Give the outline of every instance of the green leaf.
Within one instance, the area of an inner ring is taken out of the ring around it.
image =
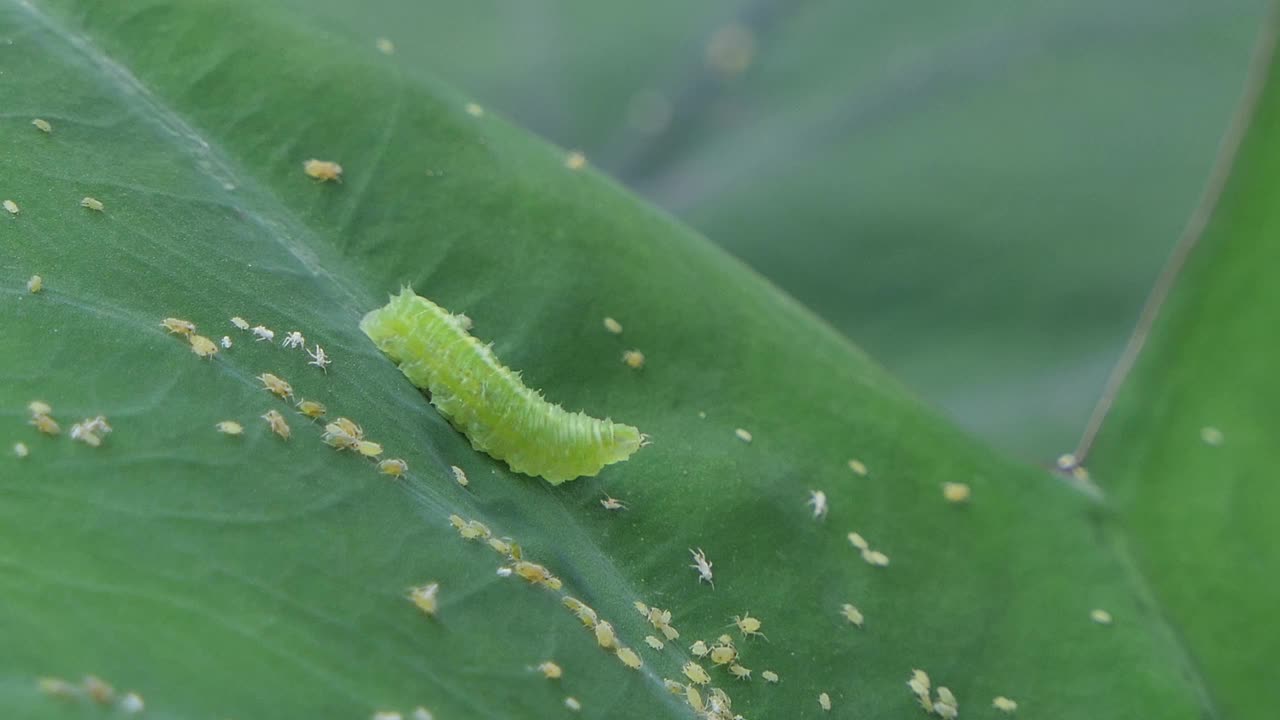
[[[86,700],[43,696],[36,677],[96,675],[146,698],[148,718],[353,718],[425,704],[440,718],[558,718],[573,695],[587,718],[685,718],[691,713],[660,681],[678,675],[693,639],[712,639],[743,611],[762,619],[768,639],[738,640],[751,682],[712,673],[745,717],[819,717],[818,693],[830,693],[834,717],[924,716],[904,682],[917,666],[954,691],[966,717],[994,716],[992,696],[1013,696],[1029,715],[1058,718],[1200,718],[1203,708],[1162,620],[1108,544],[1112,515],[1072,484],[996,457],[939,418],[811,314],[692,232],[494,117],[467,114],[464,98],[435,82],[406,76],[370,43],[353,44],[270,2],[0,3],[7,140],[0,175],[22,212],[1,222],[5,252],[0,264],[0,412],[7,441],[27,443],[30,457],[0,459],[0,638],[0,704],[17,718],[99,717]],[[654,445],[596,477],[552,488],[475,452],[357,329],[358,319],[405,283],[475,320],[475,332],[531,385],[572,409],[624,418],[651,433]],[[483,522],[562,578],[565,591],[591,604],[645,660],[643,672],[624,669],[562,606],[558,594],[495,573],[503,561],[483,544],[463,542],[447,518],[451,513]],[[320,443],[320,431],[254,380],[266,371],[289,380],[295,392],[355,421],[411,469],[401,481]],[[98,449],[28,427],[26,403],[46,400],[63,425],[104,413],[115,428]],[[158,324],[167,316],[189,319],[208,337],[231,336],[234,346],[204,360]],[[659,654],[642,643],[651,629],[631,606],[637,600],[670,610],[682,637]],[[326,374],[279,340],[294,329],[334,359]],[[440,582],[439,618],[426,618],[405,598],[407,587]],[[309,157],[341,162],[344,182],[319,184],[301,172]],[[888,568],[864,563],[845,536],[856,530],[891,559]],[[275,343],[257,342],[228,323],[233,315],[275,329]],[[714,566],[714,589],[689,569],[691,548],[702,548]],[[293,439],[274,437],[258,416],[273,408],[287,416]],[[943,481],[971,484],[969,504],[944,502]],[[831,512],[819,521],[806,505],[811,488],[826,492]],[[565,668],[561,681],[544,680],[534,666],[551,657]],[[867,621],[860,630],[838,616],[843,602],[858,605]],[[633,346],[649,358],[639,373],[619,360]],[[214,431],[222,419],[245,423],[243,438]],[[1111,610],[1115,626],[1089,623],[1092,607]],[[616,513],[599,506],[606,493],[630,504]],[[622,322],[620,338],[601,328],[605,315]],[[78,206],[85,195],[104,202],[101,214]],[[36,272],[46,289],[29,295],[23,285]],[[453,483],[450,465],[466,470],[469,488]],[[864,478],[846,465],[855,456],[871,470]],[[758,679],[765,668],[780,674],[776,687]],[[29,125],[36,116],[53,124],[49,135]]]
[[[1258,27],[1270,4],[1264,0],[1171,1],[1129,0],[980,0],[943,7],[888,0],[825,2],[651,0],[643,3],[557,2],[293,1],[355,43],[385,35],[396,42],[395,64],[409,75],[439,74],[553,141],[583,150],[596,166],[674,213],[771,279],[862,346],[906,383],[993,444],[1045,462],[1073,444],[1168,252],[1194,207],[1239,97]],[[719,30],[737,25],[753,32],[755,54],[745,73],[726,76],[708,67],[706,48]],[[660,120],[664,100],[671,113],[666,127],[652,125],[655,102]]]
[[[1280,288],[1271,277],[1280,257],[1280,213],[1273,200],[1280,177],[1280,75],[1273,55],[1268,71],[1260,75],[1256,108],[1221,198],[1203,237],[1191,237],[1165,272],[1173,292],[1154,296],[1151,309],[1154,325],[1142,325],[1131,344],[1131,352],[1141,351],[1089,455],[1091,465],[1130,531],[1127,547],[1169,619],[1204,674],[1219,718],[1269,718],[1275,716],[1274,653],[1280,646],[1280,625],[1273,620],[1280,585],[1274,569],[1280,566],[1280,538],[1274,518],[1280,491],[1272,476],[1280,458],[1275,430],[1280,426],[1280,380],[1276,374],[1274,322],[1280,310]],[[1269,24],[1273,54],[1276,21]]]

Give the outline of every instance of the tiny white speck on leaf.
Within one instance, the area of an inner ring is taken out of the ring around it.
[[[1225,439],[1224,433],[1216,427],[1206,426],[1201,429],[1200,434],[1201,439],[1205,444],[1213,447],[1217,447],[1222,445]]]
[[[3,208],[12,215],[19,215],[20,209],[16,202],[10,199],[3,200]]]
[[[95,198],[86,196],[80,201],[80,205],[85,208],[98,212],[103,212],[105,208],[104,204]]]
[[[622,325],[616,320],[611,317],[605,317],[603,321],[603,325],[608,332],[615,334],[621,334],[623,330]]]
[[[753,441],[753,437],[752,433],[745,429],[739,428],[734,431],[734,434],[742,441],[746,443],[750,443]]]
[[[1098,609],[1091,610],[1090,619],[1094,622],[1101,625],[1110,625],[1113,621],[1112,615],[1104,609]]]
[[[46,120],[40,118],[36,118],[31,121],[31,124],[44,133],[52,133],[53,129],[52,125]]]
[[[376,48],[382,53],[388,55],[394,54],[395,50],[395,45],[391,40],[385,37],[380,37],[376,39],[375,44]]]
[[[582,152],[574,150],[568,153],[565,158],[565,167],[571,170],[580,170],[586,166],[587,162],[586,156]]]

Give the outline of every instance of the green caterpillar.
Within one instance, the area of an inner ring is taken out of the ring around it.
[[[387,354],[414,385],[429,392],[432,404],[470,441],[473,447],[507,463],[516,472],[542,477],[555,485],[583,476],[595,476],[605,465],[624,461],[645,444],[646,438],[634,427],[571,412],[542,398],[541,393],[525,386],[517,373],[502,365],[489,348],[468,333],[466,321],[406,288],[383,307],[366,314],[359,326],[381,351]]]

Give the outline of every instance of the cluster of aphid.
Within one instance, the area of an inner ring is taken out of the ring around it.
[[[915,668],[907,684],[916,697],[922,709],[931,714],[935,713],[945,720],[950,720],[958,716],[958,701],[948,687],[941,686],[936,689],[936,699],[931,697],[931,680],[925,671]]]
[[[187,339],[193,353],[203,358],[212,357],[218,353],[218,346],[211,340],[204,336],[196,334],[196,325],[189,321],[177,318],[170,317],[162,320],[160,325],[166,329],[169,333],[179,335]]]
[[[99,415],[92,418],[87,418],[71,426],[69,434],[72,439],[94,447],[101,446],[104,436],[113,431],[105,416]],[[27,407],[30,413],[29,423],[43,434],[54,436],[61,434],[61,427],[52,416],[52,407],[44,401],[34,400],[29,403]],[[24,443],[17,443],[14,447],[15,454],[20,458],[28,457],[29,449]]]
[[[48,677],[38,678],[38,689],[48,696],[71,700],[85,698],[99,705],[116,707],[123,714],[139,714],[146,708],[143,699],[138,693],[130,691],[122,695],[117,695],[116,690],[107,682],[93,675],[88,675],[77,685],[60,678]]]
[[[294,330],[287,333],[281,343],[282,347],[287,349],[302,348],[311,359],[308,365],[317,367],[326,372],[332,361],[325,350],[317,342],[313,350],[307,349],[305,336],[299,331]],[[240,330],[250,332],[258,342],[274,343],[275,331],[263,325],[252,326],[248,321],[239,316],[235,316],[230,319],[231,324]],[[223,336],[224,347],[230,347],[230,338]]]
[[[741,720],[742,716],[733,713],[731,699],[722,689],[711,687],[705,700],[700,689],[710,684],[712,679],[706,668],[698,662],[691,660],[682,665],[682,672],[688,682],[683,684],[666,678],[663,683],[673,694],[681,695],[698,716],[707,720]],[[714,667],[723,667],[736,680],[750,680],[753,671],[741,664],[740,651],[730,635],[723,634],[711,643],[700,640],[695,641],[689,648],[689,653],[699,660],[707,660]],[[733,616],[733,624],[745,638],[763,637],[761,620],[747,613],[740,616]],[[762,679],[769,683],[779,683],[779,677],[772,669],[761,672]]]
[[[872,549],[867,541],[863,536],[856,532],[850,532],[847,537],[849,541],[855,548],[859,550],[864,561],[873,566],[882,567],[889,565],[890,561],[886,554],[878,550]]]

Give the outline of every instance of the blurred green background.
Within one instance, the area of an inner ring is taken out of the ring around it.
[[[583,150],[594,165],[688,222],[812,308],[928,399],[991,442],[1032,460],[1044,460],[1073,447],[1150,286],[1197,200],[1240,95],[1266,0],[980,0],[964,3],[889,0],[727,1],[472,0],[465,3],[291,1],[342,37],[391,39],[397,64],[408,76],[440,76],[474,93],[478,102],[561,145]]]

